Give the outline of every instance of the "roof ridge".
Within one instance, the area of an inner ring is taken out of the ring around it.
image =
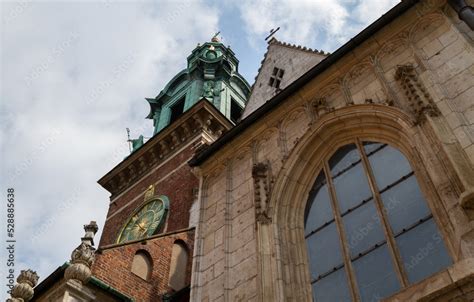
[[[252,93],[253,87],[255,83],[263,65],[265,61],[271,44],[273,44],[287,47],[292,48],[303,51],[312,53],[313,54],[325,55],[326,56],[330,55],[330,53],[328,52],[324,52],[323,50],[319,50],[305,47],[306,46],[297,45],[277,40],[274,36],[269,41],[268,40],[267,49],[262,60],[261,60],[259,68],[258,68],[256,76],[254,78],[254,83],[252,84],[250,93]]]
[[[275,37],[271,37],[273,38],[268,42],[269,46],[270,44],[274,44],[288,47],[296,49],[303,51],[319,54],[324,55],[328,55],[331,53],[327,52],[322,51],[324,50],[313,49],[305,46],[293,44],[286,42],[277,40]]]

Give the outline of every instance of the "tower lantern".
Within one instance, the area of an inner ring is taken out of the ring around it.
[[[187,58],[187,67],[172,78],[162,91],[154,98],[146,98],[150,105],[150,111],[147,118],[153,119],[154,135],[175,121],[179,116],[190,108],[200,100],[204,98],[214,105],[221,113],[235,124],[238,120],[247,102],[250,91],[250,85],[239,73],[238,68],[239,62],[231,48],[223,45],[218,37],[219,32],[212,37],[210,41],[196,47]]]

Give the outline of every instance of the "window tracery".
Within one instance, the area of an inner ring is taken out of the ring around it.
[[[305,213],[305,236],[307,244],[314,301],[351,301],[359,297],[361,301],[376,301],[394,294],[402,288],[417,282],[441,270],[453,262],[449,255],[430,210],[418,185],[416,177],[407,160],[401,152],[387,144],[358,140],[340,148],[324,163],[310,193]]]

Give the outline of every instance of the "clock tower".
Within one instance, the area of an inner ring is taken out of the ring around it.
[[[238,72],[238,61],[231,49],[223,45],[216,36],[211,41],[197,46],[187,58],[187,68],[179,72],[156,97],[146,99],[150,106],[148,118],[153,120],[154,136],[144,143],[142,136],[133,142],[133,152],[98,181],[111,194],[109,208],[91,274],[119,292],[138,301],[189,301],[189,290],[198,212],[196,201],[198,196],[199,181],[187,163],[200,148],[213,142],[237,122],[246,104],[250,91],[250,86]]]

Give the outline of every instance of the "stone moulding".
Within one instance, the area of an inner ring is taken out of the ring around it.
[[[320,166],[321,158],[333,153],[339,146],[346,144],[356,138],[382,141],[395,146],[401,150],[413,164],[423,190],[428,196],[430,201],[436,209],[433,213],[438,217],[447,215],[444,209],[444,201],[438,197],[439,190],[435,187],[437,183],[446,182],[446,175],[431,185],[430,179],[431,173],[435,173],[431,167],[429,174],[424,163],[416,161],[418,152],[431,152],[429,146],[420,145],[416,138],[423,134],[424,128],[416,127],[412,116],[395,107],[378,104],[362,104],[340,108],[323,116],[305,134],[289,155],[288,159],[278,173],[273,187],[269,205],[272,209],[271,218],[275,227],[270,244],[273,248],[272,254],[282,255],[271,259],[271,266],[277,268],[272,272],[271,281],[278,285],[281,279],[284,299],[294,298],[295,290],[298,289],[297,301],[311,301],[311,293],[307,254],[303,232],[304,226],[302,222],[309,189]],[[459,239],[455,238],[452,232],[447,229],[446,243],[454,254],[455,246],[459,243]]]
[[[232,125],[208,100],[201,100],[186,112],[174,123],[170,125],[155,135],[140,148],[126,158],[111,171],[98,181],[100,184],[114,196],[117,195],[139,179],[153,166],[166,160],[170,155],[174,154],[173,150],[175,150],[197,136],[202,135],[206,141],[211,142],[215,140],[232,127]]]

